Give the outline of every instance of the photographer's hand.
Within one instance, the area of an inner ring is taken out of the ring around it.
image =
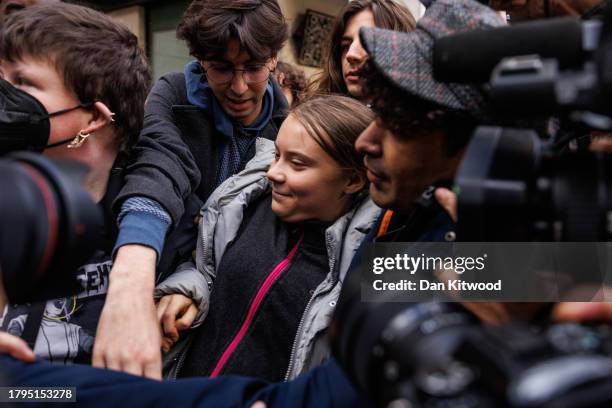
[[[0,353],[8,354],[17,359],[26,362],[35,362],[35,354],[30,348],[24,340],[8,333],[0,331]],[[3,282],[0,274],[0,317],[2,316],[2,312],[5,308],[7,301],[7,297],[3,286]]]
[[[444,188],[437,188],[434,194],[436,199],[440,205],[448,214],[454,222],[457,222],[457,197],[455,193],[448,189]]]
[[[23,339],[20,338],[5,332],[0,332],[0,353],[9,354],[14,358],[26,362],[34,362],[36,357],[34,353]]]
[[[554,320],[559,321],[590,322],[603,322],[612,323],[612,302],[561,302],[554,307],[552,314]]]
[[[156,252],[151,248],[139,245],[126,245],[119,248],[111,273],[108,294],[98,326],[93,355],[93,366],[122,371],[136,375],[141,375],[154,379],[161,379],[161,339],[160,328],[157,321],[153,293],[155,272]]]

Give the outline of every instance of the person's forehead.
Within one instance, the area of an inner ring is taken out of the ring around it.
[[[374,16],[372,12],[369,8],[366,8],[353,15],[347,22],[345,29],[344,36],[358,36],[359,29],[362,27],[376,27]]]
[[[60,0],[0,0],[0,19],[5,15],[23,8],[39,4],[43,4],[57,2]]]
[[[320,156],[326,154],[319,144],[306,128],[302,122],[291,113],[285,120],[282,125],[276,140],[276,145],[279,150],[288,151],[301,154],[308,157],[315,158]]]
[[[47,85],[47,89],[55,89],[65,93],[68,89],[65,84],[63,76],[52,61],[47,59],[24,56],[23,58],[13,61],[0,61],[0,68],[7,78],[12,78],[18,75],[27,77],[29,79],[35,79]]]
[[[303,147],[307,144],[308,134],[302,123],[296,118],[294,114],[289,114],[281,126],[276,142],[277,146],[282,145],[285,147]]]
[[[12,7],[19,6],[24,7],[31,6],[36,4],[45,3],[45,1],[43,0],[0,0],[0,4],[2,7],[4,9],[8,7]]]
[[[227,46],[223,55],[217,56],[210,59],[212,60],[225,62],[230,63],[234,65],[238,65],[255,62],[258,63],[262,62],[266,62],[266,60],[260,60],[253,58],[243,46],[236,40],[230,40]]]
[[[53,59],[42,56],[34,56],[30,54],[22,54],[18,59],[10,60],[0,60],[0,66],[3,66],[8,69],[13,69],[33,71],[53,71],[57,73],[57,70]]]

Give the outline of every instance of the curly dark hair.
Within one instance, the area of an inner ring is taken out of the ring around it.
[[[190,54],[199,60],[213,59],[223,56],[230,40],[234,39],[238,41],[242,50],[246,51],[253,59],[263,61],[276,55],[282,47],[288,36],[288,30],[286,22],[279,5],[276,0],[195,0],[190,4],[177,28],[177,37],[186,41]]]
[[[291,64],[282,61],[278,61],[274,74],[280,86],[290,88],[294,103],[303,99],[307,84],[306,76],[303,70],[298,68]]]
[[[432,129],[441,129],[451,136],[447,138],[447,153],[450,157],[467,146],[475,129],[479,122],[476,118],[463,111],[453,110],[425,100],[404,91],[393,84],[381,73],[376,69],[374,64],[370,60],[361,71],[366,79],[364,94],[372,98],[371,106],[384,127],[392,132],[397,136],[401,138],[417,137],[422,136]]]
[[[315,93],[334,93],[348,95],[348,91],[342,73],[342,38],[349,20],[354,16],[364,10],[370,10],[373,14],[376,27],[397,31],[406,32],[414,30],[416,26],[416,21],[408,9],[394,0],[354,0],[345,5],[337,16],[325,49],[326,54],[322,72],[312,82],[309,86],[309,90]]]

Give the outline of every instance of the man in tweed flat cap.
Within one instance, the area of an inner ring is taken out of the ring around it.
[[[413,32],[402,33],[379,29],[362,29],[360,33],[362,43],[370,56],[366,88],[371,95],[377,118],[356,141],[356,148],[364,154],[370,184],[370,195],[379,206],[389,209],[382,217],[377,232],[378,241],[445,241],[454,240],[453,224],[449,217],[435,201],[432,186],[447,186],[453,178],[472,133],[486,113],[487,100],[484,92],[478,85],[441,83],[433,79],[432,56],[434,39],[469,30],[486,30],[504,25],[505,21],[493,10],[473,0],[437,0],[427,11]]]
[[[450,185],[475,127],[487,116],[487,95],[478,84],[451,84],[438,82],[433,79],[432,55],[434,39],[468,30],[485,30],[504,25],[503,20],[494,11],[473,0],[437,0],[427,11],[413,32],[401,33],[378,29],[362,29],[360,33],[362,43],[369,55],[369,70],[365,91],[370,93],[377,118],[360,136],[356,142],[356,148],[364,154],[372,199],[380,206],[386,209],[370,237],[378,242],[451,241],[455,239],[454,224],[449,215],[454,212],[454,194],[447,190],[435,188]],[[612,303],[580,303],[562,302],[553,309],[554,319],[575,321],[596,320],[612,321]],[[538,308],[528,305],[481,303],[465,305],[483,321],[493,323],[513,318],[530,318]]]

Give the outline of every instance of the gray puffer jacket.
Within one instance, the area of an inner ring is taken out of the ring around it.
[[[156,288],[156,297],[179,292],[190,297],[199,305],[199,312],[193,327],[202,323],[209,309],[209,288],[216,275],[217,268],[227,246],[236,237],[246,209],[253,201],[270,191],[271,187],[266,175],[267,170],[274,157],[274,143],[265,139],[258,139],[255,157],[248,163],[243,171],[227,180],[216,189],[202,208],[196,258],[196,267],[186,265]],[[295,337],[286,379],[293,379],[301,373],[321,364],[329,356],[329,348],[324,335],[330,323],[343,281],[355,253],[376,220],[381,210],[366,196],[350,211],[338,219],[325,232],[330,272],[314,292],[303,314]],[[166,376],[175,377],[191,340],[187,338],[180,341],[165,358],[164,371]]]

